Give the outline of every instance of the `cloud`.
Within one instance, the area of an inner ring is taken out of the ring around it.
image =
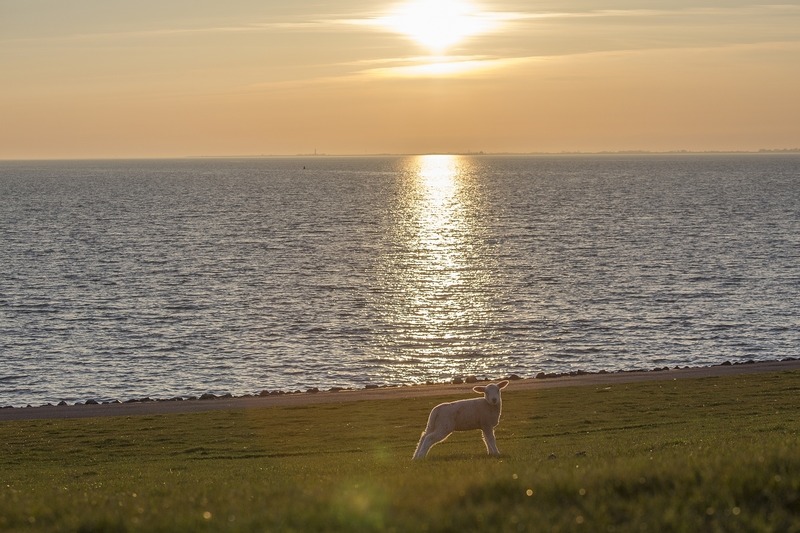
[[[175,27],[167,28],[146,28],[131,30],[54,35],[47,37],[21,37],[4,39],[0,38],[0,42],[103,40],[165,36],[188,36],[202,34],[244,33],[284,31],[289,32],[351,32],[356,27],[367,31],[389,33],[396,32],[386,22],[392,15],[391,11],[373,11],[368,12],[345,14],[319,14],[283,20],[270,20],[222,26]],[[695,7],[671,9],[649,9],[562,11],[478,11],[469,16],[485,23],[493,34],[501,31],[505,34],[516,29],[524,32],[530,28],[526,23],[578,19],[616,18],[621,19],[649,19],[668,16],[693,17],[710,17],[723,16],[746,17],[764,16],[777,17],[800,17],[800,5],[784,4],[752,5],[725,7]]]
[[[48,36],[0,38],[0,42],[55,42],[105,41],[129,39],[138,39],[165,36],[185,36],[269,32],[307,32],[311,33],[334,32],[351,32],[356,29],[373,32],[393,33],[393,30],[387,27],[387,15],[383,13],[364,13],[359,15],[341,16],[320,16],[302,20],[265,21],[222,26],[170,27],[76,33],[52,34]],[[483,14],[485,19],[496,24],[529,20],[540,18],[552,18],[564,16],[560,14],[546,14],[506,13],[493,12]]]
[[[491,71],[518,66],[525,63],[541,60],[541,58],[529,57],[510,58],[464,57],[435,56],[433,57],[415,58],[402,64],[376,67],[365,69],[359,72],[363,76],[378,78],[412,78],[435,77],[463,77],[482,75]]]

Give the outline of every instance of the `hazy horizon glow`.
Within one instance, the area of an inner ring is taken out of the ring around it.
[[[317,2],[191,1],[111,3],[99,0],[55,1],[0,0],[0,158],[164,157],[320,153],[543,152],[623,150],[750,150],[800,147],[800,60],[800,3],[767,4],[714,1],[700,6],[686,1],[660,0],[644,8],[630,1],[531,4],[523,1],[412,0],[381,3],[345,0],[323,12]]]

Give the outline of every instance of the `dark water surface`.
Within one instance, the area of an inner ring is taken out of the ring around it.
[[[614,370],[800,357],[800,155],[654,155],[650,156],[469,157],[463,156],[56,162],[0,162],[0,405],[190,395],[205,392],[243,394],[262,390],[442,381],[469,374],[489,377],[546,372]]]

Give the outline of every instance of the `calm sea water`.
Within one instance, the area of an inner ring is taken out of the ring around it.
[[[0,406],[53,402],[215,394],[441,381],[470,374],[487,377],[544,372],[619,370],[800,357],[800,155],[668,156],[459,157],[455,156],[0,163]]]

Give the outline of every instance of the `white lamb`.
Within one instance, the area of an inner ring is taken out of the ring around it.
[[[437,405],[432,410],[429,416],[426,428],[422,434],[416,450],[412,459],[424,459],[431,447],[444,440],[454,431],[474,430],[481,429],[488,454],[496,456],[500,454],[495,442],[494,428],[498,425],[502,408],[501,390],[508,385],[508,381],[503,381],[499,383],[473,387],[473,391],[485,396],[481,398],[467,399]]]

